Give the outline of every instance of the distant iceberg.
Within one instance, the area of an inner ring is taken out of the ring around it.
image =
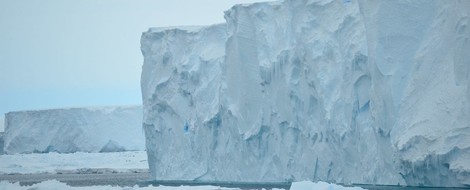
[[[66,109],[58,109],[27,111],[8,112],[5,116],[4,152],[8,154],[40,152],[38,153],[55,152],[63,153],[80,152],[110,152],[130,150],[145,150],[145,141],[142,129],[142,106],[123,106],[119,107],[70,108]]]

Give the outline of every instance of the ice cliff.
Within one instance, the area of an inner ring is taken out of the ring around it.
[[[470,185],[470,1],[445,0],[425,1],[383,1],[288,0],[284,1],[237,5],[225,12],[226,24],[201,27],[152,28],[143,34],[141,41],[144,62],[141,82],[144,114],[143,123],[151,173],[155,179],[179,179],[213,181],[253,181],[262,182],[279,181],[318,180],[347,183],[363,183],[450,186]]]
[[[4,142],[3,138],[4,134],[3,132],[0,132],[0,155],[3,154],[4,154],[3,148],[4,146]]]
[[[66,109],[57,109],[29,111],[8,112],[5,116],[4,151],[7,154],[41,152],[57,152],[61,153],[82,152],[107,152],[131,150],[145,150],[145,142],[143,133],[140,127],[142,122],[142,106],[123,106],[121,107],[72,108]]]

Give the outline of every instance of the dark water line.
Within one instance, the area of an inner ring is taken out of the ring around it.
[[[111,185],[125,187],[125,186],[130,187],[137,185],[141,187],[145,187],[150,185],[155,186],[163,185],[166,186],[196,186],[207,185],[231,188],[239,188],[244,190],[253,189],[265,189],[269,190],[274,188],[283,189],[290,189],[291,183],[289,182],[266,182],[262,183],[256,182],[241,182],[219,181],[175,180],[151,180],[150,174],[146,172],[141,173],[115,173],[93,174],[27,174],[5,175],[0,175],[0,181],[18,182],[22,185],[31,185],[45,181],[54,179],[63,182],[70,186],[82,186],[105,185]],[[470,187],[439,187],[417,186],[380,185],[368,184],[356,184],[337,184],[347,187],[360,187],[371,190],[437,190],[470,189]]]
[[[161,185],[166,186],[179,186],[183,185],[188,186],[203,186],[207,185],[214,186],[218,186],[228,188],[252,189],[269,189],[267,190],[274,188],[285,189],[289,189],[291,185],[291,183],[287,182],[267,182],[263,183],[255,182],[241,182],[219,181],[202,181],[180,180],[153,180],[151,181],[142,182],[138,185],[141,186],[149,186],[147,185],[157,186]]]
[[[470,189],[470,185],[469,187],[441,187],[421,186],[409,186],[391,185],[387,185],[367,184],[354,184],[354,182],[351,186],[355,186],[360,187],[371,190],[395,190],[436,190],[455,189]],[[342,185],[344,186],[348,186],[350,185]]]
[[[202,181],[180,180],[155,180],[151,181],[142,181],[138,186],[146,186],[151,185],[156,186],[160,185],[169,186],[182,186],[180,185],[195,186],[208,185],[224,187],[229,188],[254,189],[270,189],[274,188],[285,189],[289,189],[291,185],[291,182],[265,182],[261,183],[257,182],[241,182],[219,181]],[[443,190],[450,189],[454,190],[461,189],[470,189],[470,187],[440,187],[418,186],[410,186],[388,185],[366,184],[354,184],[348,185],[339,183],[338,185],[349,187],[360,187],[365,189],[374,190]]]

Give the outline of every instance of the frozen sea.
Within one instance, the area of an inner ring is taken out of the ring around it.
[[[110,189],[150,189],[165,190],[169,189],[174,190],[186,189],[191,190],[206,190],[219,189],[223,190],[274,189],[323,189],[328,190],[347,189],[396,190],[424,190],[459,189],[470,189],[470,187],[455,188],[441,187],[412,187],[392,186],[370,185],[363,184],[343,185],[330,184],[323,182],[314,183],[310,182],[301,183],[297,182],[297,187],[289,183],[247,183],[225,182],[206,182],[184,181],[151,181],[147,163],[147,156],[145,151],[130,151],[128,152],[96,153],[84,153],[60,154],[56,153],[38,154],[30,154],[0,155],[0,190],[7,189],[39,189],[89,189],[93,190]]]

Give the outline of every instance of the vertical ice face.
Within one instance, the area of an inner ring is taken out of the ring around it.
[[[142,36],[142,50],[144,57],[142,88],[144,107],[144,125],[151,173],[157,179],[174,179],[230,181],[265,181],[320,180],[348,183],[451,185],[469,184],[469,165],[465,163],[469,154],[469,98],[469,56],[465,50],[469,49],[468,14],[469,3],[464,2],[426,1],[380,1],[288,0],[281,2],[259,3],[248,5],[236,5],[225,13],[227,24],[198,28],[151,29]]]
[[[57,152],[61,153],[80,152],[103,152],[133,150],[144,150],[145,146],[142,131],[140,127],[142,120],[142,108],[139,106],[130,106],[126,107],[73,108],[65,109],[59,109],[28,111],[8,112],[5,117],[4,151],[8,154],[40,152]]]
[[[222,68],[224,63],[225,43],[227,38],[226,25],[221,24],[202,28],[192,27],[165,29],[151,29],[142,35],[142,51],[144,55],[144,63],[141,83],[142,87],[144,110],[144,116],[143,125],[146,136],[146,144],[148,148],[149,162],[152,174],[160,179],[193,179],[204,174],[211,164],[209,159],[212,147],[217,145],[211,145],[215,132],[220,126],[220,103],[222,83]]]
[[[470,83],[469,79],[470,67],[470,32],[468,28],[470,13],[470,2],[465,1],[451,5],[444,2],[437,5],[439,8],[422,43],[415,54],[410,75],[410,81],[406,87],[398,121],[394,131],[398,135],[394,135],[393,142],[401,154],[403,161],[407,164],[413,164],[415,168],[420,168],[429,180],[441,182],[455,176],[459,180],[469,184],[470,180],[470,155]],[[409,169],[406,173],[409,180],[419,180]]]
[[[0,155],[4,153],[4,138],[3,135],[4,137],[4,132],[0,132]]]
[[[247,6],[239,5],[226,12],[226,17],[229,34],[226,47],[225,69],[223,74],[225,86],[222,98],[222,106],[225,111],[220,132],[236,138],[235,147],[221,145],[220,152],[210,159],[225,160],[216,156],[224,154],[224,150],[237,150],[230,157],[234,165],[227,170],[240,171],[238,176],[230,176],[218,180],[233,179],[247,181],[268,181],[309,179],[322,180],[337,180],[341,178],[344,182],[365,181],[373,183],[400,178],[387,173],[384,169],[391,167],[391,157],[378,153],[377,149],[381,149],[383,145],[375,142],[375,134],[369,124],[369,91],[371,84],[368,69],[365,29],[356,2],[345,4],[340,1],[309,2],[305,1],[285,1],[287,2],[260,3]],[[373,166],[369,165],[372,159],[379,159],[383,161]],[[346,158],[352,157],[360,161],[353,165]],[[374,179],[379,172],[385,175],[382,179]],[[355,175],[354,171],[361,171],[364,175]],[[221,163],[217,168],[226,168]],[[342,170],[350,166],[353,170]],[[213,175],[219,177],[224,175]]]
[[[391,141],[401,164],[399,172],[409,185],[427,184],[432,185],[458,185],[462,183],[469,184],[470,176],[468,172],[470,168],[469,160],[470,142],[470,95],[468,78],[470,69],[470,57],[468,53],[470,48],[470,32],[468,28],[470,12],[470,2],[464,1],[388,1],[371,3],[367,1],[361,2],[361,8],[366,27],[369,53],[369,60],[374,74],[372,83],[374,87],[371,92],[374,104],[373,108],[378,111],[372,113],[377,122],[373,126],[391,137]]]

